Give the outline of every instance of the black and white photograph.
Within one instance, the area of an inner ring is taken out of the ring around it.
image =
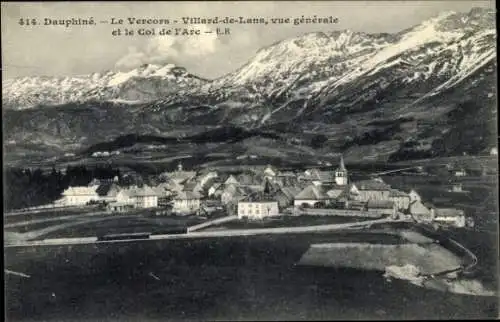
[[[1,2],[4,272],[5,321],[131,322],[168,321],[454,320],[499,318],[498,166],[496,16],[495,1],[185,1]]]

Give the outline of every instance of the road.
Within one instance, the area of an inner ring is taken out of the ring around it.
[[[467,248],[455,240],[450,237],[447,237],[446,240],[453,244],[456,247],[462,250],[470,259],[470,263],[466,266],[464,265],[456,268],[449,271],[441,272],[437,272],[433,274],[433,276],[444,275],[448,273],[456,272],[461,273],[471,272],[478,264],[478,257]],[[415,226],[432,235],[437,234],[426,227],[420,224],[420,225]],[[438,243],[447,248],[440,239]]]
[[[165,234],[151,235],[150,238],[143,239],[123,240],[98,241],[97,237],[68,238],[48,239],[36,241],[23,241],[9,244],[5,244],[4,248],[19,247],[62,245],[92,244],[94,243],[118,243],[152,240],[177,239],[184,239],[222,237],[245,236],[273,234],[305,233],[318,232],[323,232],[341,230],[349,228],[364,228],[376,224],[403,222],[410,222],[406,219],[376,219],[362,222],[311,226],[289,227],[251,229],[238,229],[211,231],[191,232],[184,234]]]

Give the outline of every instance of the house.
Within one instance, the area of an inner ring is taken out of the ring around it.
[[[176,213],[186,214],[190,214],[198,212],[200,208],[200,196],[195,193],[186,191],[182,191],[174,197],[173,202],[173,207],[172,211]]]
[[[158,198],[158,207],[165,207],[168,205],[169,201],[174,194],[174,193],[170,188],[171,185],[168,183],[161,183],[156,186],[152,187],[153,190]]]
[[[433,222],[445,225],[449,225],[460,228],[465,227],[466,223],[465,212],[462,210],[450,208],[436,208],[431,210],[432,212]]]
[[[216,177],[209,177],[208,179],[204,180],[197,180],[198,183],[201,188],[202,194],[206,196],[208,196],[209,192],[209,189],[216,183],[221,183],[221,181],[219,177],[218,176]]]
[[[182,191],[191,192],[193,192],[201,195],[203,193],[203,189],[202,185],[199,182],[193,181],[189,182],[187,182],[185,183]]]
[[[252,192],[247,188],[242,187],[232,184],[225,187],[221,195],[221,200],[222,204],[227,205],[231,203],[235,204],[240,199],[247,196],[247,195]]]
[[[158,196],[152,188],[148,186],[144,186],[140,188],[136,187],[131,189],[130,196],[134,201],[136,208],[153,208],[158,207]]]
[[[275,216],[279,216],[279,212],[278,203],[275,199],[271,194],[270,189],[267,181],[265,185],[264,191],[254,193],[246,197],[238,202],[237,212],[238,218],[261,219],[268,217]]]
[[[161,178],[165,178],[178,184],[181,184],[193,179],[196,176],[196,172],[192,171],[184,171],[183,168],[182,163],[179,163],[176,171],[171,172],[167,172],[160,175]]]
[[[335,174],[335,183],[340,186],[346,186],[348,183],[348,173],[344,163],[343,157],[341,154],[340,165],[339,163],[339,168],[336,169]]]
[[[460,183],[457,183],[453,184],[449,190],[451,192],[460,193],[465,192],[467,192],[463,190],[463,185]]]
[[[310,170],[306,170],[303,174],[298,177],[299,181],[306,181],[311,183],[317,186],[324,184],[331,184],[335,182],[335,177],[333,172],[329,171],[324,171],[317,169],[308,169]]]
[[[491,147],[490,154],[491,156],[495,156],[499,154],[498,153],[497,147],[493,147],[492,149]]]
[[[88,186],[97,186],[106,184],[117,183],[119,182],[119,180],[118,176],[114,176],[113,178],[99,179],[101,178],[95,178],[90,182]]]
[[[89,186],[91,187],[83,186],[75,186],[73,187],[69,187],[63,191],[62,195],[63,197],[59,203],[69,206],[78,206],[85,205],[91,201],[99,201],[100,198],[96,191],[99,186]]]
[[[350,188],[350,195],[356,200],[362,201],[375,200],[390,200],[391,187],[385,183],[380,179],[373,179],[371,180],[365,180],[357,182],[352,184]]]
[[[293,186],[298,184],[298,179],[296,174],[290,171],[285,171],[287,172],[279,172],[275,180],[277,182],[282,186]]]
[[[389,200],[395,203],[396,209],[399,210],[406,210],[409,208],[410,200],[410,196],[406,193],[403,191],[395,189],[391,189],[389,195]]]
[[[383,215],[390,215],[394,216],[397,212],[396,204],[394,201],[388,200],[369,200],[366,204],[366,210]]]
[[[454,171],[454,176],[458,177],[462,177],[467,176],[467,171],[464,169],[462,168]]]
[[[225,182],[224,180],[224,185],[228,186],[229,185],[239,185],[239,182],[234,175],[230,175],[226,180]]]
[[[101,179],[95,178],[93,179],[92,179],[90,183],[87,186],[89,187],[98,186],[102,184]]]
[[[197,182],[202,186],[205,187],[208,183],[212,181],[216,178],[218,177],[218,173],[215,171],[209,171],[207,172],[202,174],[197,178]]]
[[[408,195],[410,198],[410,203],[418,200],[419,201],[423,200],[422,199],[420,194],[414,189],[412,189],[408,194]]]
[[[415,220],[420,221],[424,221],[429,222],[433,220],[433,214],[431,210],[432,208],[426,205],[420,200],[415,200],[410,203],[409,208],[409,212]]]
[[[178,193],[184,190],[184,186],[174,181],[169,181],[165,183],[165,189],[166,189],[172,193],[173,195]]]
[[[220,197],[221,193],[222,194],[224,186],[222,183],[218,182],[214,182],[208,189],[207,195],[209,196],[207,197]]]
[[[267,179],[266,178],[264,174],[248,172],[243,172],[235,177],[239,185],[244,185],[248,186],[253,185],[263,185]]]
[[[325,185],[323,188],[326,193],[331,199],[335,199],[344,197],[348,191],[348,187],[342,185],[332,184],[330,185]]]
[[[135,208],[153,208],[158,207],[158,197],[156,193],[152,188],[148,186],[144,186],[140,188],[136,186],[134,186],[127,189],[120,190],[116,197],[116,202],[120,204],[127,204],[131,205]]]
[[[310,185],[305,188],[295,196],[294,201],[294,207],[312,207],[329,204],[331,198],[326,194],[321,186]]]
[[[301,188],[297,186],[288,186],[286,187],[281,187],[279,191],[276,193],[275,198],[277,200],[279,208],[282,209],[286,208],[294,204],[294,202],[295,196],[299,194],[302,189],[303,188]]]
[[[264,176],[260,174],[250,173],[243,173],[239,175],[236,178],[240,186],[244,186],[256,192],[257,191],[263,191],[264,188],[264,184],[266,180],[272,180],[274,179],[269,179]]]

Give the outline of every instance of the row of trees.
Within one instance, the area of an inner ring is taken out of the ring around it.
[[[64,173],[54,168],[50,172],[45,172],[39,168],[34,170],[18,168],[10,168],[4,170],[4,209],[9,210],[37,206],[50,203],[60,198],[62,192],[70,186],[78,186],[87,185],[94,179],[110,179],[117,175],[120,179],[120,173],[118,169],[114,169],[110,166],[101,167],[97,166],[90,169],[84,166],[68,166]]]

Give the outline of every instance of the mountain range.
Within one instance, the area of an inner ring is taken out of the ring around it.
[[[311,33],[281,41],[262,49],[246,64],[237,70],[214,80],[202,79],[177,66],[148,64],[127,72],[110,71],[77,77],[25,77],[3,81],[2,98],[4,125],[4,143],[7,153],[25,159],[34,155],[53,156],[65,153],[82,154],[94,145],[112,141],[129,134],[181,138],[222,128],[251,131],[252,135],[241,141],[205,147],[207,152],[219,151],[288,157],[291,150],[303,151],[302,158],[315,158],[331,153],[344,153],[347,159],[385,161],[417,158],[481,153],[496,145],[496,40],[495,13],[490,10],[476,8],[467,13],[447,12],[401,32],[372,34],[347,30]]]

